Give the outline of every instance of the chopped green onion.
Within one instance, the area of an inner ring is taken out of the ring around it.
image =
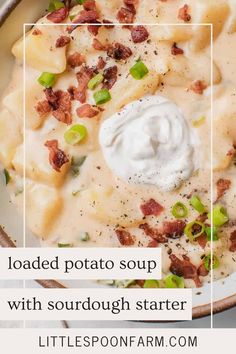
[[[176,275],[171,275],[167,276],[164,280],[166,288],[184,288],[184,280],[183,278]]]
[[[82,166],[85,161],[87,156],[83,156],[79,157],[72,157],[71,162],[71,173],[73,177],[74,177],[78,176],[80,171],[80,167]]]
[[[94,90],[99,84],[101,84],[104,78],[104,76],[100,73],[96,75],[88,82],[88,87],[90,90]]]
[[[212,219],[213,217],[213,225],[217,227],[219,227],[223,225],[229,220],[228,217],[226,209],[221,205],[219,204],[214,207],[213,212]],[[210,219],[211,219],[211,215],[209,212],[208,217]]]
[[[110,93],[108,89],[102,89],[99,91],[95,92],[93,96],[95,101],[97,105],[103,104],[107,102],[111,99],[111,97]]]
[[[11,181],[11,177],[8,170],[6,169],[4,169],[3,172],[4,177],[5,181],[5,183],[7,186],[10,181]]]
[[[74,125],[65,132],[64,136],[65,142],[71,145],[75,145],[82,141],[87,135],[87,130],[85,126],[83,125],[78,124]]]
[[[196,128],[200,127],[205,122],[206,118],[207,117],[203,116],[199,118],[200,119],[194,120],[192,121],[192,125]]]
[[[213,256],[213,261],[211,255],[209,255],[204,257],[204,261],[203,262],[205,267],[209,272],[211,269],[211,268],[215,269],[219,267],[220,263],[219,259],[214,255]],[[211,265],[211,261],[212,259],[212,263]]]
[[[48,88],[52,87],[54,85],[56,78],[55,74],[50,73],[46,72],[43,72],[38,79],[39,84],[40,84],[45,87]]]
[[[130,68],[130,73],[134,79],[139,80],[141,80],[149,71],[145,64],[141,61],[138,61],[137,63],[133,65],[134,66]]]
[[[159,288],[160,286],[158,281],[156,280],[146,280],[144,283],[143,288]]]
[[[48,11],[51,12],[55,11],[61,8],[65,7],[64,3],[59,0],[51,0],[49,4]]]
[[[77,15],[75,15],[70,15],[69,17],[72,22],[73,20],[76,16]]]
[[[190,204],[191,204],[193,208],[201,214],[205,213],[206,212],[206,208],[202,203],[199,197],[195,195],[190,199]]]
[[[75,196],[79,194],[80,192],[80,190],[76,190],[78,191],[73,191],[72,194],[72,196]]]
[[[90,239],[89,233],[87,232],[81,232],[80,235],[80,240],[84,242],[91,240]]]
[[[76,0],[77,3],[81,5],[87,0]]]
[[[192,242],[197,238],[201,236],[205,231],[205,225],[202,223],[198,221],[193,221],[186,225],[184,232],[190,240]],[[197,226],[197,230],[193,228],[196,226]],[[200,229],[198,232],[198,228],[200,227]]]
[[[175,218],[177,218],[177,219],[186,217],[188,214],[188,210],[186,206],[182,203],[181,202],[177,202],[172,208],[172,213]]]
[[[214,227],[206,227],[205,231],[207,235],[207,241],[211,241],[211,233],[212,235],[212,239],[213,241],[217,241],[219,238],[217,234],[217,229],[214,225]]]
[[[67,243],[58,243],[58,247],[61,248],[72,247],[73,245],[69,243],[65,244]]]

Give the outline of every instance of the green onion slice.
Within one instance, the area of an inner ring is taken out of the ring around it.
[[[148,74],[149,71],[145,64],[141,61],[138,61],[137,63],[133,65],[134,66],[130,68],[130,73],[134,79],[139,80],[141,80],[144,76]]]
[[[77,3],[81,5],[87,0],[76,0]]]
[[[219,259],[214,255],[213,256],[213,261],[211,255],[211,254],[209,255],[204,257],[204,261],[203,262],[205,267],[209,272],[211,269],[211,268],[215,269],[219,267],[220,263]],[[211,265],[211,261],[212,259],[212,263]]]
[[[64,3],[59,0],[51,0],[49,4],[48,11],[51,12],[55,11],[61,8],[65,7]]]
[[[90,239],[89,233],[87,232],[81,232],[80,235],[80,240],[84,242],[91,240]]]
[[[198,221],[194,221],[187,224],[184,230],[184,232],[190,240],[191,242],[195,241],[195,239],[201,236],[205,231],[205,225],[202,223]]]
[[[168,276],[164,279],[164,280],[166,288],[184,288],[184,281],[183,277],[180,277],[176,275],[170,275]]]
[[[219,238],[217,232],[217,227],[213,226],[215,227],[206,227],[205,231],[207,235],[207,241],[211,241],[211,233],[212,235],[212,239],[213,241],[217,241]]]
[[[100,105],[105,103],[109,101],[110,99],[111,101],[111,95],[108,89],[102,89],[100,90],[96,92],[95,92],[93,96],[96,103],[96,105]]]
[[[65,132],[64,136],[65,142],[71,145],[75,145],[82,141],[87,135],[87,130],[85,126],[83,125],[78,124],[74,125]]]
[[[73,245],[69,243],[58,243],[58,247],[61,248],[72,247]]]
[[[227,210],[221,205],[219,204],[214,207],[213,212],[212,218],[213,220],[213,225],[217,227],[223,226],[227,221],[228,223],[229,217],[228,219]],[[211,219],[211,215],[209,212],[208,217],[210,219]]]
[[[8,185],[11,180],[11,177],[9,172],[6,168],[5,170],[4,168],[3,173],[5,181],[5,184]]]
[[[88,87],[90,90],[94,90],[99,84],[101,84],[104,78],[104,76],[100,73],[96,75],[88,82]]]
[[[182,203],[181,202],[177,202],[172,208],[172,213],[175,218],[177,218],[177,219],[186,217],[188,214],[188,210],[186,206]]]
[[[159,288],[160,286],[159,281],[157,280],[146,280],[144,283],[143,288]]]
[[[205,213],[206,212],[206,208],[203,204],[198,196],[194,195],[190,200],[190,204],[191,204],[193,208],[201,214]]]
[[[40,84],[45,87],[48,88],[52,87],[54,85],[56,78],[55,74],[50,73],[46,72],[43,72],[38,79],[39,84]]]
[[[196,128],[197,128],[204,124],[206,120],[206,117],[205,116],[201,116],[199,119],[195,120],[192,121],[193,126]]]
[[[73,177],[74,177],[78,176],[80,171],[80,167],[82,166],[85,161],[87,156],[83,156],[79,157],[72,157],[71,162],[71,173]]]

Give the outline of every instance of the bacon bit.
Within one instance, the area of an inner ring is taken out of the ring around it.
[[[81,118],[92,118],[96,116],[100,113],[100,111],[96,106],[92,106],[89,104],[84,104],[76,109],[76,111],[77,115]]]
[[[56,49],[57,48],[63,47],[70,43],[70,37],[66,36],[61,36],[57,39],[56,43],[55,47],[56,45]]]
[[[53,88],[49,88],[44,90],[46,98],[52,109],[52,114],[57,120],[62,122],[66,124],[71,124],[72,120],[71,111],[71,97],[69,93],[61,90],[59,90],[55,92],[51,89]]]
[[[139,225],[139,228],[143,230],[147,236],[148,236],[156,240],[156,241],[160,243],[164,243],[168,242],[168,240],[166,236],[161,233],[160,232],[157,228],[153,228],[151,227],[146,223],[144,224]]]
[[[117,80],[117,74],[118,70],[117,66],[113,66],[104,70],[103,74],[104,78],[103,88],[110,89],[111,89]]]
[[[40,29],[36,28],[35,28],[32,33],[32,35],[41,35],[42,33],[42,31]]]
[[[130,48],[123,45],[119,43],[116,43],[108,49],[107,54],[110,57],[116,60],[125,60],[131,56],[132,54],[132,52]]]
[[[87,28],[90,33],[95,36],[98,35],[99,29],[101,26],[99,21],[96,21],[97,25],[89,25]]]
[[[217,201],[224,195],[226,191],[230,189],[231,185],[231,181],[230,180],[221,178],[221,179],[218,180],[216,184],[217,188],[217,197],[216,201]]]
[[[77,52],[76,52],[72,54],[67,58],[67,61],[68,65],[72,67],[73,68],[80,66],[84,63],[85,63],[85,57],[81,54]]]
[[[100,70],[104,69],[104,68],[106,65],[106,61],[101,57],[99,57],[98,60],[98,62],[96,66],[96,69]]]
[[[69,162],[68,156],[61,150],[58,147],[58,141],[56,140],[50,140],[45,143],[45,145],[49,150],[49,161],[54,170],[55,170],[58,172],[60,172],[61,167],[68,162]]]
[[[117,18],[120,23],[133,23],[134,21],[135,13],[136,13],[135,9],[132,5],[127,8],[121,7],[117,14]]]
[[[204,264],[201,264],[198,268],[197,272],[199,276],[203,276],[204,277],[208,275],[209,273],[210,272],[206,269]]]
[[[134,244],[135,242],[135,237],[131,235],[128,231],[121,229],[116,229],[115,231],[119,241],[121,244],[122,245],[126,246],[130,246]]]
[[[190,87],[191,90],[197,94],[203,94],[203,92],[207,87],[206,83],[200,80],[196,80],[195,83],[194,81]]]
[[[114,22],[112,22],[108,20],[104,19],[102,22],[105,26],[107,29],[111,29],[115,27],[113,23]]]
[[[143,42],[147,40],[149,36],[149,34],[147,30],[144,26],[138,25],[140,26],[133,27],[131,31],[131,36],[134,43],[139,43]]]
[[[73,23],[79,24],[90,23],[96,23],[97,19],[98,21],[99,16],[98,12],[94,10],[83,10],[73,19]]]
[[[229,249],[231,252],[235,252],[236,250],[236,230],[235,230],[231,233],[230,238],[231,244]]]
[[[178,47],[177,46],[176,42],[174,42],[171,49],[171,54],[174,55],[180,55],[184,53],[184,50]]]
[[[142,288],[144,286],[145,280],[136,280],[136,284]]]
[[[208,218],[208,217],[207,213],[205,213],[200,215],[195,219],[198,221],[204,223]]]
[[[35,108],[38,113],[41,116],[39,117],[44,117],[51,111],[51,107],[48,101],[46,100],[42,100],[44,101],[39,101],[36,106]]]
[[[135,5],[133,6],[137,5],[138,1],[139,0],[124,0],[124,3],[126,6]]]
[[[153,199],[151,199],[149,200],[140,206],[140,208],[144,216],[153,215],[158,216],[164,209],[162,205],[161,205]]]
[[[98,39],[94,38],[93,40],[93,44],[92,45],[94,49],[100,51],[104,51],[108,50],[109,46],[108,48],[108,45],[105,45],[101,43]]]
[[[76,75],[79,86],[78,85],[78,90],[75,97],[78,100],[82,103],[85,103],[86,99],[86,91],[88,83],[93,76],[93,69],[90,68],[86,66],[85,66],[81,68],[81,69]]]
[[[181,9],[180,7],[178,14],[178,18],[186,22],[189,22],[191,19],[191,15],[188,13],[189,7],[186,3]]]
[[[97,11],[96,10],[96,4],[95,0],[86,0],[83,4],[84,9],[88,11],[91,10]]]
[[[154,248],[159,246],[159,243],[154,239],[148,243],[147,247],[152,248]]]
[[[197,241],[201,248],[205,249],[207,242],[207,238],[205,233],[204,233],[195,240]]]
[[[183,235],[186,224],[184,221],[180,220],[176,220],[174,221],[167,221],[163,222],[163,233],[166,237],[174,239],[181,237]]]
[[[201,282],[199,278],[196,266],[195,266],[190,262],[189,258],[185,255],[182,256],[182,260],[177,257],[173,254],[172,253],[169,257],[171,261],[170,271],[175,275],[184,277],[186,279],[192,279],[195,283],[197,288],[201,286]]]
[[[60,23],[66,19],[69,13],[69,11],[67,7],[64,7],[54,11],[47,15],[47,19],[52,22],[55,23]]]

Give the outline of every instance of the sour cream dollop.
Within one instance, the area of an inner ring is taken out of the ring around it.
[[[190,127],[185,119],[182,111],[175,103],[164,97],[157,95],[146,96],[125,106],[121,111],[115,114],[103,122],[100,129],[99,139],[103,154],[106,162],[115,175],[130,183],[155,185],[159,188],[165,191],[170,191],[179,187],[184,181],[188,180],[198,167],[198,159],[196,153],[196,149],[199,144],[195,131]]]

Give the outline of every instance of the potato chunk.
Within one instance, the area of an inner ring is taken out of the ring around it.
[[[35,235],[43,239],[47,238],[50,230],[56,218],[60,212],[62,207],[62,201],[56,189],[50,187],[42,184],[28,183],[26,190],[26,221],[28,226],[32,231]]]

